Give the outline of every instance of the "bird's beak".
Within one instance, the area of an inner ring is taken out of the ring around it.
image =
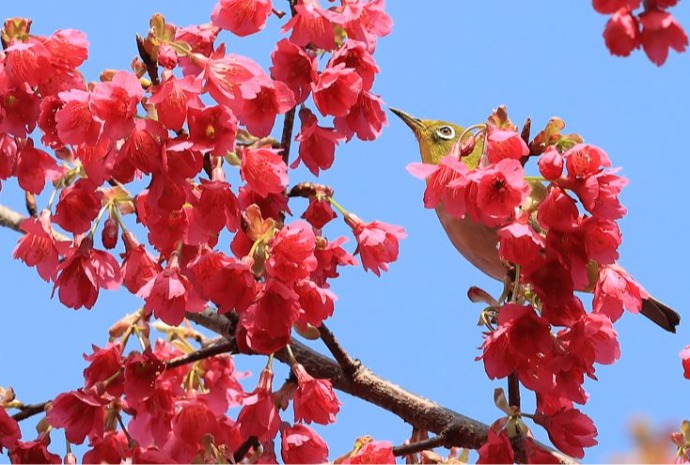
[[[426,129],[425,126],[420,119],[416,118],[409,114],[401,110],[396,108],[390,107],[389,109],[404,122],[407,126],[411,128],[413,132],[417,133],[422,130]]]

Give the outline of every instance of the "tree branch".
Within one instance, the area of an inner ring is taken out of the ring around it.
[[[387,410],[420,430],[430,431],[445,438],[444,447],[453,446],[478,449],[486,442],[489,426],[406,390],[380,377],[361,364],[354,377],[348,377],[337,362],[315,351],[293,338],[289,342],[294,356],[313,377],[330,379],[336,389],[354,396]],[[186,317],[200,325],[227,338],[233,345],[236,326],[238,319],[235,314],[219,315],[208,310],[201,313],[188,313]],[[579,463],[573,458],[565,455],[543,444],[539,444],[559,458],[564,463]],[[287,350],[283,349],[275,354],[275,358],[290,366]]]

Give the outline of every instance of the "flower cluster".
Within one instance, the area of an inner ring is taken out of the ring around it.
[[[364,268],[378,274],[398,258],[398,241],[405,236],[403,229],[380,222],[363,222],[334,202],[332,190],[312,184],[298,192],[310,201],[300,220],[289,222],[289,171],[302,163],[315,175],[333,166],[337,144],[356,139],[375,140],[387,123],[381,100],[372,90],[379,69],[373,57],[378,39],[390,33],[392,21],[384,10],[384,0],[346,0],[323,7],[318,0],[296,0],[287,19],[267,0],[219,0],[207,24],[179,27],[154,14],[148,35],[139,41],[140,59],[133,62],[131,71],[104,70],[99,82],[87,82],[78,69],[88,57],[88,44],[82,32],[62,29],[49,36],[33,35],[30,19],[7,19],[1,32],[4,51],[0,52],[0,182],[14,176],[30,198],[43,192],[49,181],[54,192],[43,211],[21,223],[23,232],[13,256],[36,269],[64,305],[74,309],[95,307],[102,289],[125,288],[145,301],[138,325],[155,318],[175,327],[190,313],[201,312],[212,304],[220,314],[233,312],[237,319],[237,346],[246,353],[273,354],[288,345],[293,329],[317,329],[334,311],[336,296],[329,286],[341,267],[358,263],[344,247],[345,237],[328,240],[321,229],[336,216],[334,204],[351,227]],[[326,462],[329,452],[322,439],[306,423],[332,424],[340,406],[329,381],[315,379],[295,364],[295,425],[282,422],[277,409],[293,396],[277,400],[269,367],[264,372],[255,391],[246,395],[238,385],[231,358],[218,356],[192,367],[167,368],[167,361],[182,354],[169,343],[126,354],[123,343],[95,349],[88,358],[85,387],[57,396],[47,415],[47,424],[64,429],[69,443],[91,442],[85,462],[191,462],[197,459],[235,461],[232,454],[256,437],[267,455],[279,430],[284,460]],[[228,51],[215,40],[223,29],[242,37],[263,30],[271,19],[281,23],[283,36],[273,49],[269,71],[249,58]],[[22,442],[14,421],[0,408],[0,436],[13,461],[52,461],[47,433],[35,442]],[[281,143],[270,137],[277,119],[284,118],[283,136],[292,135],[296,115],[300,116],[294,142],[300,144],[295,159],[289,160],[290,139]],[[145,229],[145,241],[132,231],[129,216]],[[116,426],[123,413],[131,417],[126,434]],[[227,408],[241,406],[236,422],[226,415]],[[230,246],[222,247],[223,234],[229,235]]]
[[[501,109],[490,118],[483,133],[475,135],[475,151],[481,151],[481,158],[477,167],[466,166],[460,141],[438,165],[412,164],[409,171],[427,180],[424,202],[427,208],[441,208],[457,222],[470,221],[486,228],[486,234],[497,236],[498,256],[508,278],[511,267],[517,282],[506,282],[512,292],[501,302],[487,300],[492,306],[483,318],[490,330],[485,336],[481,355],[487,375],[492,379],[514,376],[525,386],[537,394],[537,410],[533,417],[536,422],[545,427],[554,444],[566,454],[583,457],[583,448],[596,444],[596,430],[591,420],[573,405],[588,401],[582,385],[586,376],[596,380],[594,363],[611,364],[619,358],[620,350],[613,324],[625,310],[638,313],[649,294],[616,263],[621,234],[616,222],[627,212],[618,199],[627,181],[618,175],[605,152],[594,145],[586,144],[576,135],[561,136],[562,122],[556,118],[530,143],[523,139]],[[528,177],[523,167],[530,156],[538,156],[539,177]],[[593,291],[593,310],[589,313],[576,291]],[[489,439],[498,445],[506,441],[498,435]],[[491,456],[489,461],[499,461],[499,456]]]
[[[679,0],[647,0],[643,2],[639,0],[593,0],[593,7],[597,12],[611,16],[607,23],[603,34],[606,45],[612,55],[621,56],[629,56],[633,50],[642,47],[650,60],[660,67],[666,60],[671,47],[678,52],[684,52],[688,44],[688,36],[683,28],[668,10],[677,4]],[[642,4],[643,8],[641,12],[635,12]]]

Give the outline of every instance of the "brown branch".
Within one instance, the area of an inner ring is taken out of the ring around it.
[[[421,452],[425,450],[430,450],[439,447],[444,446],[448,439],[447,434],[440,434],[435,437],[422,440],[416,442],[395,447],[392,450],[393,455],[398,456],[410,455]]]
[[[389,411],[420,430],[425,430],[446,437],[445,447],[460,447],[478,449],[486,442],[489,426],[406,390],[380,377],[364,366],[360,367],[352,378],[347,376],[337,362],[315,351],[293,338],[290,343],[294,356],[312,376],[331,380],[335,388]],[[218,315],[208,310],[202,313],[186,314],[188,319],[227,338],[234,343],[235,328],[239,318],[234,314]],[[539,444],[561,459],[562,463],[578,463],[575,459],[567,456],[545,445]],[[275,358],[286,364],[291,365],[286,349],[275,353]]]
[[[236,346],[230,341],[224,338],[221,339],[221,340],[212,344],[185,355],[166,361],[164,364],[167,369],[172,369],[187,364],[228,352],[232,352]]]
[[[250,449],[257,448],[261,445],[256,436],[250,436],[246,441],[239,446],[237,450],[233,453],[234,463],[238,463],[246,456]]]
[[[520,383],[517,374],[513,373],[508,376],[508,401],[510,406],[515,407],[519,410],[521,408],[520,389]]]
[[[208,345],[191,353],[165,361],[164,364],[166,368],[171,369],[217,355],[236,350],[236,345],[231,341],[226,338],[218,338]],[[45,408],[51,401],[45,401],[40,403],[27,405],[18,408],[20,411],[12,416],[17,422],[43,412]]]
[[[18,422],[40,413],[44,411],[46,406],[50,403],[50,401],[47,401],[36,404],[31,404],[20,407],[20,411],[12,416],[13,419]]]
[[[23,215],[1,204],[0,205],[0,226],[8,228],[24,234],[20,227],[20,223],[27,218]]]
[[[321,339],[334,357],[344,372],[349,378],[353,378],[362,366],[361,362],[352,358],[340,344],[330,330],[329,330],[323,322],[319,329]]]
[[[20,233],[24,235],[24,231],[20,227],[21,222],[27,217],[1,204],[0,205],[0,226],[8,228]],[[73,240],[56,231],[53,231],[53,236],[56,240],[63,241],[69,241]]]
[[[289,160],[292,136],[293,132],[294,123],[296,108],[293,108],[285,114],[284,123],[281,140],[282,156],[283,159],[286,164],[289,164]]]

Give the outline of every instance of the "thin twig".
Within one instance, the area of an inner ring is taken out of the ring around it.
[[[332,332],[323,323],[319,328],[320,335],[322,340],[336,360],[346,375],[352,378],[361,367],[361,362],[352,358],[337,340]]]
[[[179,357],[169,360],[164,363],[167,369],[172,369],[187,364],[228,352],[232,351],[235,345],[230,341],[224,338],[222,340],[216,343]]]
[[[477,449],[486,443],[489,426],[406,390],[380,377],[364,366],[360,366],[355,378],[348,377],[337,362],[315,351],[293,338],[289,343],[296,358],[312,376],[331,380],[335,388],[389,411],[420,430],[425,430],[438,435],[447,435],[446,447],[454,446],[473,449]],[[186,317],[200,325],[227,338],[233,343],[238,319],[235,314],[218,315],[211,311],[205,311],[201,313],[187,313]],[[543,444],[538,444],[561,459],[563,463],[578,463],[576,459],[567,456]],[[291,365],[286,349],[283,349],[275,354],[275,358],[286,364]]]
[[[285,163],[289,165],[290,150],[294,124],[296,110],[297,109],[293,108],[285,114],[282,135],[281,139],[282,157]]]
[[[256,448],[260,446],[260,442],[258,440],[255,436],[250,436],[246,441],[239,446],[237,450],[233,453],[234,463],[239,463],[247,454],[251,448]]]
[[[430,450],[444,445],[448,439],[444,434],[440,434],[434,437],[422,440],[412,443],[399,446],[393,447],[392,451],[394,456],[401,456],[414,454],[426,450]]]
[[[50,403],[50,401],[47,401],[36,404],[32,404],[21,407],[19,412],[12,415],[13,419],[18,422],[40,413],[44,411],[46,406]]]
[[[515,407],[519,410],[521,408],[520,389],[520,383],[517,374],[513,373],[508,376],[508,399],[510,407]]]

